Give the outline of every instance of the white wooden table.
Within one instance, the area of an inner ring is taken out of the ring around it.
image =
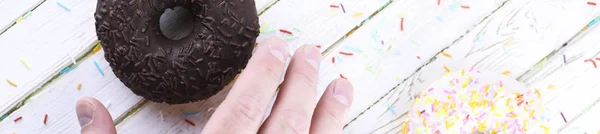
[[[593,22],[600,14],[600,7],[594,5],[599,0],[278,0],[256,0],[262,31],[259,42],[269,37],[280,36],[288,39],[291,50],[303,44],[318,44],[322,46],[322,59],[318,89],[321,94],[330,81],[343,75],[353,82],[355,89],[355,99],[346,120],[345,133],[398,133],[413,96],[444,74],[444,65],[451,69],[470,67],[498,72],[510,71],[510,75],[530,88],[538,88],[543,92],[552,129],[561,133],[597,133],[600,129],[600,113],[600,105],[596,105],[600,100],[600,69],[584,60],[600,58],[600,29]],[[199,131],[227,93],[223,92],[205,101],[182,105],[170,105],[153,103],[135,95],[116,78],[104,58],[102,50],[94,54],[93,50],[97,43],[93,15],[96,5],[96,0],[0,0],[0,80],[5,82],[0,83],[0,133],[78,133],[80,128],[75,115],[75,101],[82,96],[93,96],[105,104],[115,121],[119,133],[191,133]],[[294,36],[278,33],[279,29],[293,30]],[[200,112],[200,116],[186,117],[184,113]],[[185,124],[184,118],[195,122],[197,126]],[[352,52],[353,56],[342,55],[338,52]],[[48,117],[47,125],[42,124],[46,113]],[[105,75],[101,75],[96,67],[95,62]],[[17,123],[12,120],[22,117]],[[341,5],[335,9],[330,5]],[[68,73],[64,68],[72,68]],[[76,89],[81,82],[81,90]]]

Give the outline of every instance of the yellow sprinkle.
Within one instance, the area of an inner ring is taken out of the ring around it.
[[[445,65],[444,64],[444,68],[447,72],[451,72],[451,70]]]
[[[444,52],[441,52],[442,55],[447,57],[452,58],[452,55],[448,53]]]
[[[540,126],[543,130],[544,128],[544,133],[547,134],[549,134],[549,128],[546,126]]]
[[[533,118],[535,114],[535,110],[532,110],[530,114],[530,118]]]
[[[358,17],[363,15],[363,13],[361,11],[360,13],[356,13],[351,16],[353,17]]]
[[[80,90],[82,85],[82,83],[80,81],[77,86],[77,90]]]
[[[527,131],[527,126],[528,120],[523,120],[523,124],[522,129],[523,131]]]
[[[466,88],[469,83],[472,79],[472,78],[470,75],[469,78],[465,81],[463,83],[462,88]]]
[[[16,21],[16,23],[18,23],[24,19],[23,17],[19,17]]]
[[[375,70],[374,75],[377,76],[378,76],[379,72],[381,71],[381,67],[379,67]]]
[[[465,72],[464,69],[461,69],[461,76],[464,76]]]
[[[92,52],[92,54],[94,54],[101,50],[102,48],[101,44],[99,42],[94,48]]]
[[[507,132],[507,126],[504,122],[502,125],[504,132]]]
[[[397,73],[395,76],[396,81],[397,80],[399,80],[399,75]]]
[[[427,126],[426,119],[423,119],[422,122],[423,126]],[[419,113],[420,113],[420,112],[419,111]]]
[[[504,45],[505,46],[509,45],[510,44],[514,41],[514,38],[512,38],[508,40]]]
[[[484,93],[488,93],[490,86],[491,85],[487,84],[483,92]]]
[[[17,84],[12,81],[7,79],[7,82],[14,87],[17,87]]]
[[[535,89],[535,93],[537,94],[538,98],[541,98],[541,94],[538,89]]]
[[[506,76],[510,75],[511,71],[509,70],[507,70],[501,73]]]
[[[553,90],[557,87],[554,85],[549,85],[548,88],[549,90]]]
[[[335,11],[329,11],[328,14],[331,15],[336,15],[340,13],[336,11]]]
[[[266,28],[268,25],[269,24],[265,23],[263,25],[262,23],[260,30],[259,28],[260,33],[263,33]]]
[[[407,15],[400,13],[396,16],[403,18]]]
[[[30,68],[29,64],[22,58],[20,60],[23,65],[29,70]]]
[[[407,123],[409,122],[405,122],[403,123],[402,134],[408,134],[408,127]]]

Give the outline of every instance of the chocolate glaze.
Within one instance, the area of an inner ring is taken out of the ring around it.
[[[136,94],[155,102],[165,102],[171,104],[178,104],[192,102],[205,99],[217,93],[237,75],[246,65],[252,54],[252,50],[259,32],[258,18],[253,0],[99,0],[97,6],[95,14],[97,35],[105,51],[105,57],[117,77]],[[192,33],[180,40],[171,40],[164,36],[160,30],[159,25],[160,16],[168,8],[178,7],[183,7],[189,10],[193,16],[194,25]]]

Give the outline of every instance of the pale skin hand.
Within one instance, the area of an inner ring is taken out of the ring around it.
[[[352,102],[353,96],[353,88],[349,81],[342,79],[337,79],[330,83],[321,99],[317,103],[317,92],[318,72],[321,56],[319,51],[314,45],[304,45],[295,52],[285,76],[285,80],[282,84],[274,106],[269,117],[262,123],[263,116],[279,85],[280,79],[284,74],[285,61],[287,60],[288,50],[287,45],[284,40],[277,38],[272,38],[259,45],[256,49],[246,68],[240,75],[226,98],[216,110],[204,128],[202,134],[240,133],[244,134],[263,133],[272,133],[279,134],[296,133],[335,134],[342,133],[344,117]],[[81,134],[115,134],[116,132],[111,116],[103,105],[95,99],[88,97],[84,97],[79,100],[76,105],[77,116],[81,126]]]

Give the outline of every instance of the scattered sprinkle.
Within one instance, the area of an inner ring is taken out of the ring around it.
[[[104,76],[104,72],[103,71],[96,60],[94,60],[94,63],[97,69],[100,73],[103,77]]]
[[[437,5],[439,6],[441,4],[441,0],[437,0]]]
[[[507,50],[506,46],[503,46],[503,49],[506,55],[510,55],[509,51]]]
[[[589,59],[584,61],[585,62],[592,62],[592,63],[594,66],[594,68],[597,68],[596,62],[593,60]]]
[[[293,26],[293,30],[300,32],[302,32],[302,30],[298,29],[300,28],[294,27]]]
[[[447,57],[452,58],[452,55],[448,53],[444,52],[441,52],[442,55]]]
[[[600,58],[595,58],[596,60],[600,60]]]
[[[61,74],[68,73],[69,72],[75,68],[75,67],[70,68],[72,67],[67,67],[63,69],[58,73]]]
[[[351,16],[353,17],[359,17],[363,15],[363,13],[361,11],[360,13],[356,13]]]
[[[403,27],[404,23],[404,18],[405,17],[401,18],[400,25],[400,30],[403,31],[404,31],[404,25]]]
[[[335,57],[332,57],[331,61],[333,62],[331,63],[335,63]]]
[[[461,5],[461,8],[465,9],[469,9],[471,7],[467,5]]]
[[[197,125],[193,122],[187,119],[185,119],[185,123],[186,122],[191,125],[194,126],[195,126]]]
[[[316,47],[320,49],[322,46],[320,45],[316,45]]]
[[[451,71],[445,64],[444,66],[444,70],[445,68],[446,72],[451,72]]]
[[[24,60],[26,59],[21,58],[20,60],[23,65],[29,70],[30,68],[29,64]]]
[[[342,9],[343,13],[346,13],[346,11],[343,5],[343,4],[340,3],[340,5]]]
[[[443,22],[443,20],[440,16],[436,16],[436,18],[439,22]]]
[[[12,81],[7,79],[7,82],[14,87],[17,87],[17,84]]]
[[[564,122],[567,123],[567,121],[563,113],[561,111],[560,113]]]
[[[566,64],[567,62],[566,56],[567,55],[563,54],[563,63]],[[597,58],[597,60],[598,60],[598,59]]]
[[[588,1],[587,4],[592,6],[596,6],[596,3],[591,1]]]
[[[292,35],[292,32],[284,29],[279,29],[280,32],[287,34]]]
[[[549,90],[553,90],[557,87],[554,85],[549,85],[548,88]]]
[[[192,117],[200,115],[200,112],[194,112],[192,113],[184,112],[184,115],[188,117]]]
[[[502,72],[503,75],[508,76],[510,75],[511,71],[509,70],[505,70],[507,71]]]
[[[15,119],[14,118],[14,122],[17,122],[23,118],[24,117],[20,116]]]
[[[64,9],[68,11],[70,11],[70,8],[65,5],[59,1],[57,1],[57,4]]]
[[[345,76],[340,73],[340,77],[344,79],[347,79]]]
[[[265,23],[263,24],[262,24],[259,30],[262,34],[263,33],[268,25],[269,24]]]
[[[420,56],[416,56],[418,60],[419,59],[420,61],[421,57]]]
[[[345,52],[341,52],[341,51],[338,53],[344,55],[349,56],[353,56],[353,53]]]
[[[388,104],[387,106],[390,111],[395,115],[397,115],[395,111],[391,106],[391,105]]]
[[[82,82],[79,82],[76,88],[78,89],[76,90],[80,90],[82,86]]]
[[[330,8],[339,8],[339,6],[337,5],[330,5]]]
[[[48,115],[49,114],[45,114],[43,122],[45,125],[47,123]]]
[[[297,38],[299,36],[294,36],[296,35],[288,37],[284,38],[287,40],[293,40]]]

